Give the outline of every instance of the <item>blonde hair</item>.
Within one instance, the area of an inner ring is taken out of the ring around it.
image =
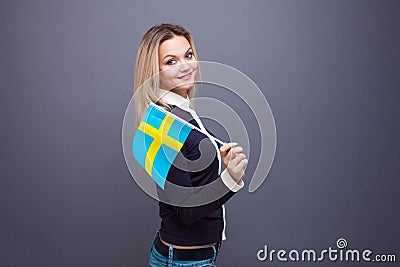
[[[153,26],[143,36],[138,49],[135,66],[134,79],[134,104],[136,115],[136,127],[140,123],[148,106],[147,99],[163,107],[167,108],[167,104],[162,101],[157,93],[159,86],[159,79],[158,75],[159,71],[159,67],[158,50],[161,43],[176,36],[184,36],[189,43],[192,49],[194,57],[198,60],[197,53],[190,32],[180,25],[163,23],[163,24]],[[188,90],[188,98],[189,96],[191,106],[193,107],[193,103],[192,99],[194,98],[196,89],[195,86]],[[195,77],[195,81],[199,81],[200,70],[198,69]]]

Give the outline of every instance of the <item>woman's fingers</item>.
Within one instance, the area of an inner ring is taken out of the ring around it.
[[[237,182],[241,181],[240,180],[244,175],[246,166],[247,166],[248,161],[246,155],[242,153],[239,153],[231,160],[227,166],[227,169],[232,178]]]
[[[237,168],[239,168],[241,170],[245,170],[246,167],[248,163],[248,159],[247,158],[242,160],[241,160],[237,166]]]
[[[221,157],[228,171],[234,180],[238,182],[243,176],[248,162],[247,157],[243,152],[243,147],[239,146],[237,146],[237,143],[225,143],[220,149],[221,153]]]
[[[237,143],[233,142],[231,143],[224,143],[224,145],[220,147],[220,151],[222,152],[226,152],[233,147],[237,145]]]
[[[244,159],[239,162],[239,163],[236,167],[236,172],[240,174],[240,178],[241,178],[245,175],[245,171],[248,161],[247,159]]]
[[[221,153],[222,157],[224,161],[228,161],[232,159],[235,155],[243,151],[243,148],[239,146],[240,147],[233,147],[229,149],[230,150],[226,152],[228,153]]]
[[[243,147],[239,146],[238,147],[234,147],[230,149],[227,155],[229,158],[233,158],[236,154],[243,152]]]
[[[234,158],[230,160],[229,165],[233,168],[237,166],[241,161],[247,158],[245,154],[244,153],[240,153],[235,156],[234,157]]]

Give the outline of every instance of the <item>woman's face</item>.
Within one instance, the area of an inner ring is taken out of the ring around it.
[[[197,62],[193,54],[190,44],[184,36],[174,36],[173,38],[165,41],[160,45],[158,54],[159,60],[160,82],[160,87],[166,90],[170,90],[186,98],[188,90],[192,88],[194,84],[194,80],[197,70]]]

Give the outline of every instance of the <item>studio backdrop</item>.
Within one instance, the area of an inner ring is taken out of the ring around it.
[[[258,122],[252,106],[243,101],[255,92],[242,86],[240,96],[222,86],[207,84],[198,89],[198,97],[217,99],[230,108],[242,119],[249,138],[249,162],[244,180],[245,186],[226,205],[226,237],[217,261],[219,266],[397,266],[399,259],[400,218],[398,210],[400,181],[399,72],[399,17],[400,5],[398,1],[311,1],[179,1],[175,0],[125,1],[52,1],[48,0],[26,1],[3,0],[0,4],[0,116],[1,120],[0,217],[0,267],[147,266],[150,244],[160,225],[157,201],[145,192],[131,176],[123,154],[122,133],[124,116],[133,94],[133,77],[136,54],[141,37],[151,26],[165,22],[181,24],[192,33],[200,60],[220,63],[240,71],[260,89],[273,115],[276,134],[276,148],[271,168],[255,177],[256,169],[270,163],[259,161],[263,138],[271,131]],[[204,122],[223,140],[231,133],[211,117]],[[251,179],[264,179],[255,192],[248,192]]]

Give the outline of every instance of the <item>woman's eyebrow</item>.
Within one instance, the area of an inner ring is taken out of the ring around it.
[[[164,56],[163,61],[166,57],[170,56],[171,57],[175,57],[175,55],[167,54],[169,55]],[[193,48],[190,46],[185,53],[186,55],[189,51],[190,50]]]

